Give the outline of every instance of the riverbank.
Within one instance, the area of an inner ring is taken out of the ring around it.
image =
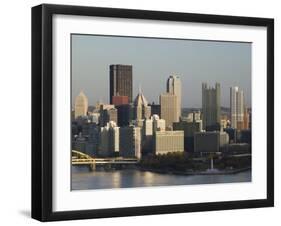
[[[235,174],[246,171],[251,170],[251,167],[246,167],[238,169],[220,170],[212,169],[214,170],[196,171],[180,171],[168,169],[158,169],[143,167],[138,167],[137,169],[141,171],[147,171],[161,174],[180,175],[192,175],[190,176],[199,175],[222,175]]]

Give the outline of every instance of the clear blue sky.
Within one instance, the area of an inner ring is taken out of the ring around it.
[[[226,42],[187,40],[122,37],[87,35],[72,35],[72,102],[82,89],[89,99],[89,105],[93,105],[98,101],[109,102],[109,64],[126,64],[133,65],[133,97],[137,96],[139,85],[148,101],[158,103],[159,95],[165,91],[166,81],[169,75],[174,74],[178,75],[181,79],[182,83],[182,107],[201,107],[201,86],[202,82],[206,82],[213,87],[216,81],[221,84],[221,100],[222,106],[229,107],[229,90],[231,86],[238,86],[244,90],[246,103],[248,107],[251,105],[251,43]]]

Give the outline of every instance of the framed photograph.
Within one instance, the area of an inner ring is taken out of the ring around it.
[[[46,221],[175,213],[184,212],[266,207],[274,206],[274,19],[169,12],[43,4],[32,8],[32,217],[41,221]]]

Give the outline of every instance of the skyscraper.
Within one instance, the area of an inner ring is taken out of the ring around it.
[[[132,66],[130,65],[122,65],[118,64],[116,65],[110,65],[110,103],[112,104],[113,102],[112,97],[115,96],[128,96],[129,103],[133,102],[132,101],[132,91],[133,87],[132,80]]]
[[[134,118],[134,109],[133,104],[126,104],[122,105],[118,105],[116,106],[117,112],[117,116],[118,126],[122,127],[130,125],[131,122]]]
[[[101,104],[100,107],[100,113],[99,122],[100,126],[106,126],[107,123],[111,121],[114,121],[116,124],[118,121],[118,112],[114,105],[107,105]]]
[[[79,117],[80,116],[85,116],[87,115],[88,107],[88,99],[82,90],[76,98],[75,101],[74,114],[75,118]]]
[[[129,103],[128,98],[128,96],[112,96],[112,104],[116,106],[115,107],[120,105],[124,105]]]
[[[231,127],[237,129],[243,129],[244,127],[244,94],[242,90],[239,90],[239,87],[235,86],[230,88],[230,111],[231,123]]]
[[[178,122],[179,120],[178,115],[177,104],[178,104],[177,100],[177,96],[169,93],[165,93],[160,95],[160,101],[161,111],[161,118],[165,120],[166,122],[166,127],[172,128],[173,124],[173,122]]]
[[[141,126],[144,119],[149,119],[151,115],[151,108],[152,107],[148,106],[148,103],[146,99],[140,90],[134,101],[135,116],[135,120],[136,120],[138,126]]]
[[[207,83],[202,83],[202,103],[203,123],[203,128],[207,130],[219,130],[220,128],[220,123],[221,101],[221,97],[220,92],[221,94],[220,84],[216,83],[215,87],[207,87]]]
[[[154,114],[154,115],[151,116],[151,117],[153,124],[153,129],[154,133],[156,131],[165,131],[166,127],[166,123],[164,119],[160,119],[159,116]]]
[[[139,159],[141,158],[141,129],[140,127],[136,127],[131,125],[132,126],[122,127],[120,129],[120,156],[125,157],[135,157]]]
[[[245,106],[244,109],[244,128],[242,129],[249,129],[249,113],[247,108]]]
[[[181,114],[181,107],[182,109],[181,102],[182,91],[181,88],[181,82],[179,77],[174,75],[169,77],[167,81],[167,93],[173,94],[173,95],[177,96],[177,105],[176,109],[177,109],[176,113],[176,117],[179,118],[180,118]]]
[[[100,140],[99,151],[99,155],[105,157],[112,156],[117,152],[119,152],[119,128],[114,121],[111,121],[107,123],[105,127],[101,127],[100,130]]]

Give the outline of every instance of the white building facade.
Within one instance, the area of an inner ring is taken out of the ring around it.
[[[237,87],[231,87],[230,90],[230,113],[231,123],[231,127],[237,129],[242,129],[244,126],[244,95],[243,91],[239,89],[239,87],[235,86]]]

